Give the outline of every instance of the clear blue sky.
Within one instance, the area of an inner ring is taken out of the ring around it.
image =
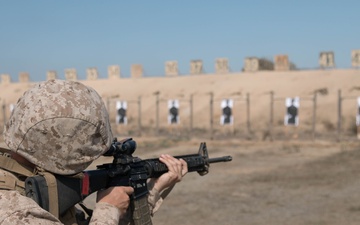
[[[190,60],[203,59],[205,72],[209,73],[214,72],[214,62],[216,58],[225,57],[229,59],[229,63],[232,71],[240,71],[245,57],[251,56],[272,58],[277,54],[288,54],[290,59],[299,68],[309,69],[318,67],[318,56],[321,51],[334,51],[337,68],[351,68],[351,49],[360,49],[360,0],[333,1],[329,0],[300,0],[296,1],[282,0],[264,1],[254,0],[201,0],[182,0],[174,1],[154,0],[150,1],[92,0],[60,0],[56,1],[46,0],[0,0],[0,74],[7,73],[11,75],[13,80],[17,82],[19,72],[28,71],[32,81],[45,80],[47,70],[56,70],[60,79],[64,77],[64,69],[69,68],[76,68],[80,79],[85,79],[87,67],[97,67],[101,78],[107,77],[107,66],[115,64],[120,65],[123,77],[129,77],[131,64],[139,63],[143,65],[145,76],[162,76],[164,72],[164,63],[168,60],[178,60],[180,74],[188,74]]]

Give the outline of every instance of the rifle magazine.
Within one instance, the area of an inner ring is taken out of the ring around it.
[[[147,196],[145,196],[143,197],[132,201],[132,210],[133,220],[135,225],[152,225],[151,217],[149,208],[147,200]]]

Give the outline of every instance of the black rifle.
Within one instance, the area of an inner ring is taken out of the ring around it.
[[[113,162],[97,166],[97,170],[91,170],[85,171],[76,176],[67,176],[55,175],[57,184],[58,196],[59,215],[63,214],[70,208],[78,203],[82,202],[87,196],[99,190],[114,186],[130,186],[134,188],[131,204],[133,216],[135,224],[151,224],[151,220],[146,197],[148,193],[147,182],[147,178],[157,178],[168,171],[167,166],[157,158],[142,160],[140,158],[132,156],[136,148],[136,143],[132,138],[128,138],[119,142],[115,138],[109,150],[104,155],[114,157]],[[175,158],[183,158],[187,163],[189,172],[197,172],[201,175],[208,174],[210,163],[225,162],[233,160],[231,156],[225,156],[217,158],[209,158],[206,143],[202,142],[198,154],[175,156]],[[26,195],[34,200],[44,209],[49,211],[49,195],[46,181],[43,176],[39,176],[28,177],[25,181],[26,191]]]

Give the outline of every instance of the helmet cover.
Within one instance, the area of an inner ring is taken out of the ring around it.
[[[105,152],[110,147],[112,139],[112,134],[107,110],[101,98],[95,90],[81,83],[73,81],[55,80],[48,81],[39,83],[24,93],[17,103],[5,127],[4,138],[6,143],[12,151],[17,153],[25,158],[32,163],[46,170],[57,174],[66,175],[74,174],[80,172],[88,167],[91,163]]]

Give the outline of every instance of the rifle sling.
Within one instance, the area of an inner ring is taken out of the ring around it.
[[[10,155],[6,153],[2,153],[1,155],[0,153],[0,167],[4,169],[18,174],[26,177],[33,176],[34,174],[33,172],[28,169],[30,168],[28,168],[23,165],[19,163],[15,160],[11,158],[10,159]]]
[[[11,190],[15,190],[19,191],[20,194],[25,193],[24,190],[25,186],[24,182],[17,179],[13,177],[4,175],[6,176],[0,176],[0,189]]]
[[[37,171],[40,175],[44,176],[48,187],[49,205],[49,212],[59,218],[58,199],[58,194],[56,178],[53,174],[43,171]],[[5,153],[0,153],[0,167],[8,171],[13,172],[22,176],[29,177],[34,176],[35,172],[32,171],[28,168],[19,163],[15,160],[11,158],[9,154]],[[0,178],[0,188],[11,190],[17,190],[21,192],[19,193],[25,194],[25,182],[20,180],[7,176]]]
[[[8,153],[0,152],[0,168],[10,172],[14,172],[15,173],[25,177],[34,175],[28,168],[22,165],[13,159],[12,159]],[[0,189],[12,190],[16,190],[23,195],[25,194],[25,182],[14,177],[5,175],[0,177]]]
[[[59,214],[58,197],[58,193],[56,177],[51,173],[43,171],[39,171],[39,174],[43,176],[45,178],[48,188],[49,206],[49,212],[58,218],[59,218]]]

